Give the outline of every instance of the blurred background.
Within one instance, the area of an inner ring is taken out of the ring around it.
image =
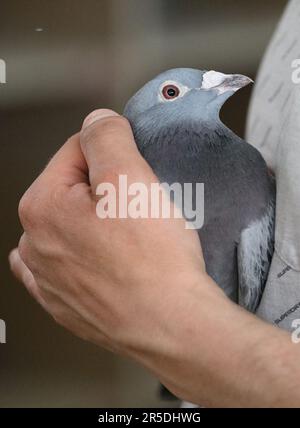
[[[1,0],[0,13],[0,58],[5,60],[7,68],[7,84],[0,84],[0,160],[1,164],[0,203],[1,238],[0,243],[0,318],[7,322],[7,344],[0,344],[0,407],[54,406],[133,407],[169,406],[177,403],[161,401],[157,393],[157,381],[139,366],[81,341],[59,327],[47,316],[12,277],[8,269],[7,253],[17,244],[21,231],[17,215],[18,200],[52,155],[69,136],[79,130],[83,118],[92,110],[99,107],[108,107],[121,112],[126,101],[141,85],[161,71],[174,67],[191,67],[246,74],[254,78],[262,55],[287,1],[282,0],[50,0]],[[222,112],[223,121],[240,135],[244,133],[244,125],[251,88],[245,88],[228,101]]]

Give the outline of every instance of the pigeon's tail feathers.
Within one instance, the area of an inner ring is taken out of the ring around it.
[[[239,304],[251,312],[255,312],[260,302],[267,278],[274,249],[275,206],[275,201],[271,201],[264,216],[259,220],[255,221],[242,231],[240,241],[238,247],[238,264],[239,286]]]

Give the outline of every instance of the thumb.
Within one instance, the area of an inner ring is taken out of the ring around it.
[[[111,110],[105,109],[100,109],[93,112],[84,120],[80,136],[80,144],[88,166],[90,183],[94,194],[96,193],[97,186],[104,181],[110,181],[118,179],[118,175],[125,174],[133,178],[138,176],[140,181],[157,181],[150,167],[142,157],[138,151],[130,125],[126,118]],[[106,179],[110,176],[110,180]]]

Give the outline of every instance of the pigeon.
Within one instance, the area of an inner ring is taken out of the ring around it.
[[[178,68],[163,72],[147,83],[127,102],[123,114],[129,120],[139,151],[151,167],[161,183],[181,183],[204,183],[204,225],[198,230],[207,272],[230,299],[252,312],[256,311],[264,289],[274,248],[275,197],[276,191],[275,181],[259,151],[241,138],[223,124],[220,118],[220,110],[226,100],[238,90],[252,82],[251,78],[238,74],[226,74],[212,70],[202,70],[187,68]]]

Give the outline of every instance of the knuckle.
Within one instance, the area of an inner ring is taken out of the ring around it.
[[[25,230],[29,229],[33,229],[40,224],[40,220],[43,219],[44,214],[45,210],[45,205],[49,194],[49,190],[44,186],[42,180],[38,177],[27,190],[22,197],[19,203],[18,212],[21,223]]]
[[[33,186],[28,189],[22,197],[19,203],[18,210],[19,217],[24,230],[33,229],[42,223],[44,223],[45,218],[48,219],[50,214],[54,214],[61,209],[64,200],[65,190],[64,186],[54,186],[50,189],[42,189],[44,188],[34,189]]]
[[[10,257],[10,265],[11,269],[13,272],[17,272],[18,266],[19,265],[18,252],[20,250],[13,250],[13,251]]]
[[[29,246],[28,241],[26,237],[26,235],[22,235],[22,236],[19,242],[18,247],[20,257],[25,264],[29,267],[30,267]]]
[[[25,231],[28,230],[32,230],[36,228],[39,223],[41,218],[41,214],[40,207],[36,200],[26,195],[25,197],[22,197],[21,202],[20,200],[18,211],[20,220],[23,227]]]
[[[33,208],[33,202],[34,198],[33,197],[32,192],[29,188],[24,194],[21,199],[19,203],[18,210],[18,214],[21,222],[24,228],[28,227],[32,222],[33,215],[33,211],[32,206]]]

